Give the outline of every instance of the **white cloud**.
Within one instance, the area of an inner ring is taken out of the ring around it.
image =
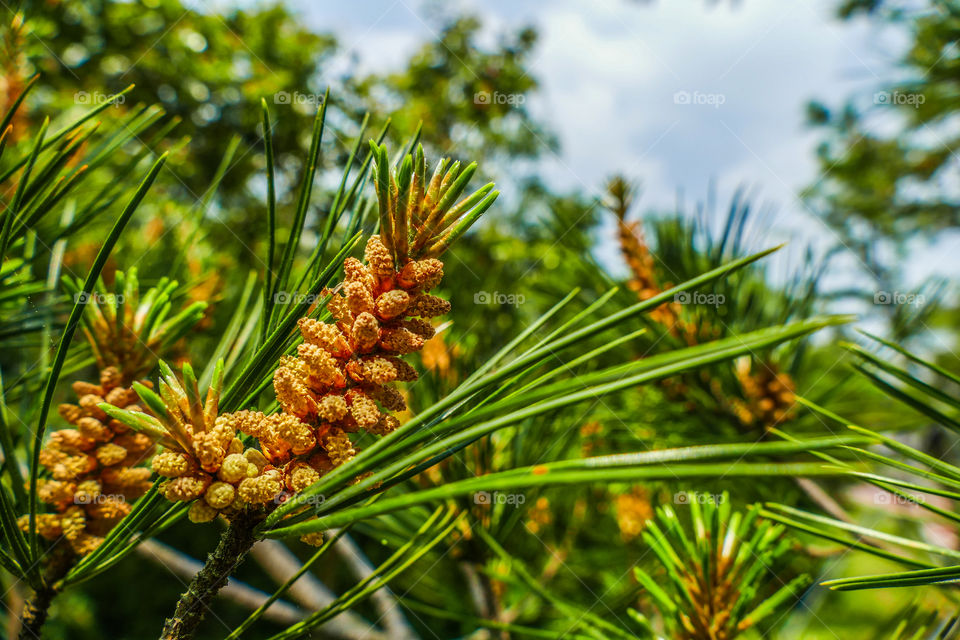
[[[619,171],[644,182],[644,206],[672,210],[678,188],[686,192],[688,204],[704,196],[711,178],[718,183],[718,204],[721,211],[738,185],[754,186],[765,202],[776,204],[778,215],[770,226],[773,241],[786,238],[827,246],[835,239],[798,201],[795,193],[818,178],[814,150],[818,137],[804,127],[804,104],[815,97],[836,105],[855,92],[864,92],[896,73],[892,65],[897,49],[886,36],[863,23],[840,23],[834,19],[835,0],[788,3],[757,0],[731,3],[606,0],[586,4],[575,0],[557,0],[548,4],[532,0],[459,0],[455,6],[486,18],[488,39],[502,30],[533,23],[541,36],[530,70],[541,83],[541,93],[529,102],[532,111],[558,133],[562,148],[559,159],[546,152],[539,171],[558,188],[578,187],[595,194],[609,175]],[[430,18],[437,5],[412,0],[314,5],[302,0],[299,4],[317,28],[333,29],[359,53],[365,69],[394,69],[438,26]],[[695,104],[676,104],[677,91],[686,93]]]

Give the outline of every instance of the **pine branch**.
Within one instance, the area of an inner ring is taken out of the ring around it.
[[[213,599],[224,586],[233,570],[241,563],[256,541],[254,529],[264,518],[262,513],[242,511],[234,518],[221,538],[215,551],[209,555],[203,567],[194,577],[185,593],[181,595],[173,616],[166,620],[161,636],[162,640],[186,640],[193,637]]]
[[[51,551],[51,558],[44,575],[43,585],[37,589],[32,597],[26,600],[22,612],[20,622],[19,640],[34,640],[41,637],[41,630],[48,616],[50,607],[54,598],[59,594],[60,588],[57,583],[71,568],[76,558],[68,548],[63,545],[59,545]]]
[[[18,636],[19,640],[32,640],[40,637],[40,631],[48,616],[49,608],[54,598],[58,592],[54,587],[46,585],[35,592],[34,596],[25,602],[21,618],[20,632]]]

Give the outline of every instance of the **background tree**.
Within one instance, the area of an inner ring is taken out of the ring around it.
[[[888,35],[882,28],[908,40],[907,48],[897,63],[899,80],[876,86],[873,94],[854,96],[842,105],[830,106],[814,101],[808,107],[808,120],[824,132],[817,154],[821,174],[817,182],[806,189],[805,197],[857,256],[868,276],[876,278],[878,292],[915,291],[903,279],[900,265],[919,246],[906,241],[932,242],[941,232],[960,227],[960,191],[955,187],[959,166],[955,151],[960,139],[956,131],[960,25],[960,2],[947,0],[916,3],[874,0],[840,3],[837,15],[846,20],[872,20],[881,36]],[[897,336],[902,338],[924,324],[944,324],[932,304],[918,314],[915,307],[888,304],[879,308],[887,312]],[[923,293],[929,302],[939,297],[939,288],[933,283]]]

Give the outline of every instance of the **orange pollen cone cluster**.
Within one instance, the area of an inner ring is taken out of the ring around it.
[[[161,363],[163,373],[159,385],[159,396],[146,387],[135,385],[135,389],[145,403],[154,411],[155,415],[135,414],[102,404],[105,410],[140,430],[150,434],[163,448],[152,460],[153,471],[166,480],[160,485],[160,493],[170,501],[192,502],[188,515],[193,522],[204,522],[212,520],[221,514],[228,517],[247,507],[261,507],[275,498],[282,490],[281,473],[256,448],[246,448],[237,436],[239,427],[245,425],[242,417],[248,413],[218,415],[219,399],[223,376],[223,367],[221,361],[215,370],[213,382],[207,392],[205,402],[201,403],[196,378],[190,365],[184,367],[182,383],[165,364]]]
[[[285,499],[314,483],[323,473],[352,459],[357,452],[348,434],[363,430],[378,435],[387,435],[400,425],[391,412],[406,410],[406,403],[394,383],[417,380],[417,372],[399,356],[420,350],[435,333],[429,318],[448,312],[450,303],[428,293],[443,277],[443,263],[436,259],[409,260],[399,268],[378,235],[371,237],[366,246],[365,264],[352,257],[344,261],[345,281],[327,294],[332,295],[327,307],[336,322],[326,323],[303,317],[298,324],[303,340],[296,357],[284,357],[274,374],[274,388],[283,413],[269,416],[254,411],[233,414],[237,429],[258,439],[267,461],[282,473]]]
[[[54,431],[40,454],[40,464],[50,472],[51,477],[41,479],[37,490],[40,500],[52,507],[53,513],[38,514],[37,523],[39,534],[51,541],[63,536],[77,555],[84,555],[97,547],[111,528],[130,511],[132,503],[151,487],[150,470],[140,464],[153,453],[153,442],[148,436],[132,431],[124,423],[110,418],[98,405],[105,402],[132,412],[143,411],[137,404],[137,394],[130,388],[124,387],[121,374],[116,367],[107,367],[101,371],[99,384],[79,381],[72,386],[79,399],[77,404],[61,404],[59,414],[73,426]],[[20,527],[27,529],[28,515],[19,519]]]
[[[418,374],[401,356],[419,351],[436,334],[430,319],[449,312],[450,303],[429,293],[443,278],[443,264],[438,258],[499,196],[491,183],[458,201],[476,169],[476,162],[462,168],[460,162],[441,161],[428,182],[423,149],[419,145],[392,174],[385,147],[372,144],[381,234],[372,236],[365,247],[364,262],[352,257],[344,261],[344,281],[325,292],[332,323],[304,317],[298,325],[303,340],[295,355],[281,358],[272,381],[281,412],[270,415],[257,411],[241,411],[217,416],[217,405],[223,370],[220,362],[204,406],[200,406],[196,379],[190,366],[184,366],[183,387],[166,365],[159,396],[139,386],[137,391],[156,417],[118,412],[130,425],[149,434],[166,448],[153,460],[154,471],[169,479],[161,488],[169,500],[193,501],[189,516],[196,521],[207,521],[219,514],[229,517],[242,508],[270,508],[305,491],[331,469],[349,462],[359,453],[349,435],[361,431],[383,437],[401,426],[393,413],[406,410],[406,402],[395,383],[415,381]],[[256,438],[259,447],[244,450],[238,432]],[[305,542],[320,543],[320,534],[307,534]]]
[[[166,449],[153,458],[153,470],[162,477],[170,479],[161,485],[162,494],[170,501],[193,501],[187,517],[193,522],[207,522],[222,514],[227,517],[250,505],[259,506],[271,501],[281,490],[279,472],[272,467],[259,450],[251,448],[245,449],[240,439],[236,437],[236,421],[232,413],[217,418],[212,430],[192,432],[191,452]]]
[[[192,369],[184,368],[184,386],[169,372],[160,382],[161,395],[147,405],[162,405],[157,418],[126,414],[127,419],[142,421],[137,427],[152,433],[165,448],[153,460],[153,470],[168,480],[160,486],[164,496],[171,501],[193,501],[188,516],[195,522],[210,521],[218,515],[229,517],[241,509],[277,504],[305,490],[335,467],[350,461],[357,453],[349,434],[362,430],[378,435],[388,434],[400,425],[391,412],[402,411],[407,405],[394,383],[417,380],[417,372],[399,356],[419,350],[435,334],[429,318],[448,312],[450,303],[427,292],[443,278],[442,263],[436,259],[407,260],[399,269],[378,236],[371,237],[366,247],[365,264],[351,257],[344,262],[345,280],[333,291],[327,307],[336,322],[328,323],[302,317],[298,326],[303,339],[296,357],[283,357],[274,375],[274,386],[282,412],[269,415],[253,410],[216,415],[222,370],[216,374],[204,406],[200,406]],[[256,438],[260,448],[244,448],[239,432]],[[317,535],[307,540],[319,542]],[[138,388],[142,395],[151,391]]]
[[[737,362],[735,369],[735,375],[742,388],[744,399],[733,402],[733,409],[741,423],[747,426],[759,425],[765,428],[774,427],[792,418],[796,412],[795,385],[790,375],[779,370],[775,363],[768,361],[759,361],[759,369],[753,372],[750,360],[742,360]]]

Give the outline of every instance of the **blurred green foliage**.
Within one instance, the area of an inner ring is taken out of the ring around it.
[[[860,0],[841,3],[837,12],[844,20],[870,20],[876,34],[886,43],[906,42],[905,50],[895,61],[898,80],[876,85],[871,93],[853,96],[842,104],[809,103],[807,120],[822,133],[817,155],[820,172],[817,181],[804,191],[808,202],[838,234],[845,246],[856,254],[867,274],[877,280],[880,290],[894,290],[903,284],[900,262],[910,257],[906,241],[917,238],[932,242],[940,232],[960,227],[960,200],[952,178],[957,166],[954,150],[960,140],[955,126],[957,113],[957,73],[960,57],[960,3],[950,0],[927,2],[900,2],[896,0]],[[910,332],[902,327],[904,318],[890,319],[901,339]],[[893,315],[903,309],[887,308]],[[927,297],[940,297],[931,290]]]

